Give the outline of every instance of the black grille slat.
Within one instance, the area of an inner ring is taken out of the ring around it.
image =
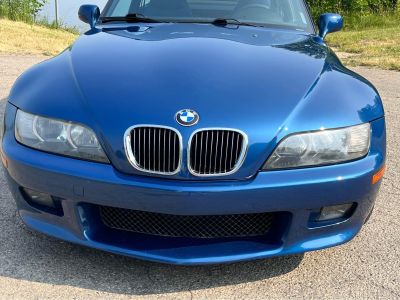
[[[137,127],[133,128],[130,134],[131,138],[131,149],[135,162],[135,166],[140,169],[145,171],[149,171],[157,173],[174,173],[179,167],[181,159],[180,156],[181,155],[180,146],[181,140],[177,133],[173,130],[166,128],[158,127],[144,126],[142,127]]]
[[[202,130],[195,133],[191,139],[190,152],[190,169],[197,175],[222,175],[230,172],[235,169],[244,150],[244,136],[239,132],[232,130]]]
[[[112,228],[160,236],[179,237],[204,238],[242,237],[264,235],[271,229],[274,216],[273,213],[242,214],[238,215],[220,215],[192,216],[172,215],[155,213],[119,208],[104,206],[100,206],[100,214],[105,225]]]

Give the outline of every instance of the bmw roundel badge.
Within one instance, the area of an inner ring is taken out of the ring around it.
[[[185,109],[178,112],[175,117],[177,123],[182,126],[192,126],[198,123],[199,121],[199,115],[193,110],[187,109]]]

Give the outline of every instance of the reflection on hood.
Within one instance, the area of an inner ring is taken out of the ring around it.
[[[121,24],[113,27],[104,27],[100,30],[95,28],[85,34],[90,35],[102,32],[129,38],[146,41],[156,41],[181,38],[188,38],[192,37],[201,38],[213,38],[229,40],[259,46],[283,45],[297,43],[308,40],[310,35],[305,33],[282,30],[261,28],[240,26],[231,24],[227,25],[193,24],[172,23],[170,24],[151,24],[151,26],[142,26]]]

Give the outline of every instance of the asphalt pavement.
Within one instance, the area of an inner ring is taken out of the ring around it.
[[[0,299],[11,299],[183,299],[339,299],[400,299],[400,293],[400,141],[400,72],[355,68],[354,70],[370,80],[378,89],[382,97],[386,112],[388,147],[387,169],[373,215],[369,222],[351,242],[341,246],[309,253],[223,265],[201,266],[175,266],[159,264],[116,255],[65,242],[28,230],[17,215],[15,205],[2,173],[0,171]],[[20,56],[0,56],[0,120],[2,120],[6,98],[13,83],[23,71],[48,57]]]

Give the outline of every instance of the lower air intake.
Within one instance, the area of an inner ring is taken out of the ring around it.
[[[128,209],[100,206],[100,211],[102,219],[105,225],[112,228],[153,235],[173,237],[210,238],[245,237],[250,236],[265,235],[270,229],[273,221],[274,213],[268,213],[247,214],[233,215],[222,215],[190,216],[174,215],[146,212]]]

